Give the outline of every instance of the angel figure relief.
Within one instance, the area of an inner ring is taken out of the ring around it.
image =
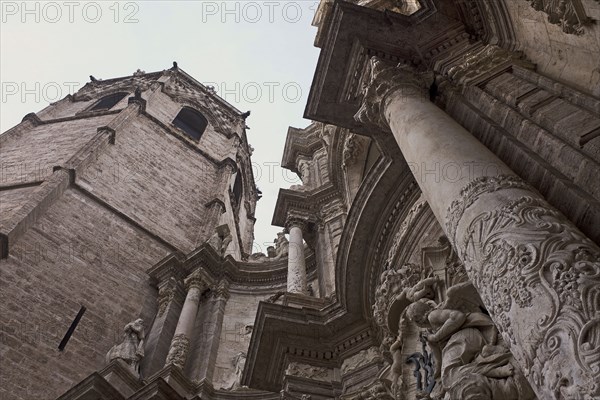
[[[507,400],[527,400],[536,398],[517,366],[511,353],[499,338],[497,329],[489,316],[485,312],[477,291],[469,281],[450,287],[446,292],[446,300],[439,304],[428,298],[421,298],[411,303],[405,310],[406,317],[419,327],[428,330],[424,334],[433,354],[436,383],[434,390],[428,397],[432,399],[457,400],[489,400],[501,398]]]

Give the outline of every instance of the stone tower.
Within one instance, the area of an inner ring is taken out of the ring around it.
[[[145,340],[163,343],[145,355],[141,373],[150,373],[160,368],[151,361],[162,357],[163,364],[172,338],[160,340],[169,330],[172,335],[178,321],[167,303],[172,299],[181,307],[179,294],[191,281],[157,268],[154,275],[145,273],[153,266],[173,263],[205,244],[199,253],[232,260],[246,259],[252,248],[255,205],[260,196],[251,170],[251,150],[246,137],[245,115],[216,95],[214,89],[202,85],[175,65],[171,69],[150,74],[139,70],[131,76],[104,80],[94,79],[77,92],[37,113],[28,114],[21,123],[0,136],[2,160],[1,205],[1,265],[0,316],[2,323],[2,342],[0,398],[54,398],[102,366],[108,349],[121,340],[124,325],[138,317],[145,321]],[[198,288],[223,296],[229,282],[220,275],[198,277]],[[163,314],[171,320],[157,322]],[[173,259],[158,263],[169,254]],[[207,369],[205,364],[193,367]]]

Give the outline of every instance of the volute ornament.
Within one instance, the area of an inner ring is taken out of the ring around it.
[[[369,62],[367,73],[369,77],[366,81],[363,90],[363,97],[362,104],[354,118],[359,122],[376,125],[385,131],[389,131],[389,125],[384,114],[387,102],[391,94],[400,90],[403,96],[420,97],[425,101],[429,101],[429,89],[434,79],[433,72],[420,72],[412,67],[402,63],[395,66],[389,64],[377,57],[372,57]]]

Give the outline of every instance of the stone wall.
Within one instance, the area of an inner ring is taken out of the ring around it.
[[[24,235],[12,250],[9,258],[1,261],[0,299],[1,339],[2,347],[0,359],[0,398],[8,400],[53,399],[103,365],[106,352],[121,339],[123,327],[135,317],[142,317],[148,325],[154,316],[156,294],[149,284],[145,270],[168,253],[167,249],[110,211],[90,199],[77,190],[69,189]],[[81,306],[88,308],[63,352],[58,351],[58,346]]]
[[[515,33],[518,49],[523,50],[529,59],[537,65],[538,71],[557,80],[574,86],[590,94],[600,96],[600,71],[598,67],[598,55],[600,51],[600,26],[596,24],[588,24],[581,35],[565,33],[560,25],[549,23],[547,14],[543,11],[537,11],[530,5],[531,1],[519,0],[504,0],[510,15]],[[600,19],[600,4],[594,0],[575,0],[581,2],[587,16],[596,20]]]

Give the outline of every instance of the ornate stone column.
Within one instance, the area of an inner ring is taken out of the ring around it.
[[[189,349],[190,338],[193,332],[200,296],[207,285],[199,270],[198,269],[187,277],[184,282],[187,293],[186,297],[175,331],[168,354],[166,363],[175,365],[183,369]]]
[[[591,399],[600,396],[600,277],[600,249],[528,184],[515,175],[509,168],[480,142],[428,99],[428,89],[433,80],[431,74],[417,72],[406,66],[393,67],[372,58],[370,66],[371,77],[362,106],[356,116],[357,120],[379,125],[386,130],[391,130],[424,195],[464,263],[468,274],[539,399]]]
[[[306,221],[295,217],[290,217],[286,222],[286,228],[289,232],[288,274],[287,279],[287,292],[308,295],[304,248],[303,233],[306,227]]]

